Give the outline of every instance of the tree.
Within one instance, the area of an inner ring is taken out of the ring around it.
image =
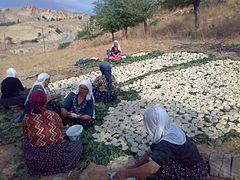
[[[136,25],[141,21],[141,17],[139,17],[139,13],[137,8],[138,0],[130,0],[132,1],[126,0],[119,0],[114,3],[116,3],[115,10],[115,17],[120,21],[121,27],[123,30],[124,34],[127,39],[128,35],[128,27],[132,27]]]
[[[103,30],[104,31],[111,32],[112,36],[112,40],[114,41],[115,37],[114,38],[114,33],[118,31],[120,29],[121,25],[119,20],[115,15],[115,11],[114,13],[115,6],[114,1],[110,0],[99,0],[93,3],[95,4],[94,10],[96,13],[97,14],[93,17],[95,18],[97,22]]]
[[[193,0],[193,4],[195,17],[195,31],[197,31],[199,27],[200,21],[200,9],[199,11],[200,0]]]
[[[158,8],[158,4],[159,4],[157,1],[153,0],[138,0],[137,7],[136,7],[138,15],[136,16],[139,16],[139,22],[143,22],[144,26],[144,32],[146,33],[148,29],[147,19],[152,16],[156,12]]]
[[[195,21],[195,31],[197,31],[199,27],[200,17],[200,12],[199,8],[200,2],[202,0],[167,0],[162,2],[161,0],[160,1],[160,3],[164,6],[169,9],[171,9],[175,7],[184,6],[188,5],[193,4],[194,9]]]
[[[114,32],[119,31],[117,30],[122,29],[124,35],[127,39],[128,31],[128,27],[131,27],[136,25],[139,23],[144,22],[144,27],[146,32],[147,30],[147,18],[151,16],[152,15],[154,11],[153,10],[155,9],[153,5],[155,1],[153,0],[99,0],[94,3],[95,5],[96,18],[100,26],[107,31],[111,32],[112,33],[112,37],[114,40]]]

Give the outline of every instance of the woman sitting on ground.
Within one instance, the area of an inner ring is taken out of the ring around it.
[[[50,110],[54,111],[60,114],[61,108],[60,110],[60,105],[54,101],[52,100],[58,99],[60,96],[60,94],[56,94],[51,92],[48,86],[50,82],[50,75],[48,73],[44,72],[44,73],[39,74],[36,81],[33,85],[31,89],[29,95],[32,91],[41,89],[40,90],[44,91],[47,97],[47,103],[46,107],[49,111]],[[28,97],[25,104],[28,108]]]
[[[183,131],[170,121],[169,117],[166,111],[158,106],[156,105],[147,109],[144,114],[144,125],[146,129],[148,134],[152,137],[152,144],[149,151],[145,153],[141,160],[137,161],[135,165],[131,168],[123,170],[117,172],[115,178],[120,180],[132,177],[140,178],[155,175],[150,179],[169,179],[200,180],[204,180],[208,178],[207,169],[201,157],[195,144],[187,137]]]
[[[10,68],[6,71],[6,75],[7,77],[2,81],[1,86],[1,90],[2,94],[1,99],[1,103],[4,107],[9,108],[10,106],[17,105],[24,107],[24,103],[28,94],[28,91],[30,90],[26,90],[23,86],[21,82],[17,77],[17,74],[15,69],[14,68]]]
[[[95,118],[95,102],[92,91],[92,84],[90,80],[82,80],[74,91],[70,92],[64,101],[64,102],[61,109],[61,113],[64,118],[63,119],[63,123],[65,126],[69,125],[80,124],[82,125],[84,129],[90,128],[90,127],[96,122],[92,119]]]
[[[47,101],[46,94],[41,90],[33,90],[29,96],[29,109],[27,113],[23,122],[23,128],[25,136],[24,145],[24,158],[28,171],[31,176],[36,176],[49,175],[66,172],[72,169],[76,166],[80,159],[83,150],[82,146],[81,141],[65,141],[62,136],[62,120],[56,112],[48,110],[44,107]]]
[[[101,76],[97,77],[93,83],[93,91],[94,97],[96,102],[111,102],[117,99],[117,90],[118,86],[114,76],[112,75],[111,66],[108,62],[102,62],[99,64],[99,68],[102,74]]]
[[[113,44],[110,50],[107,51],[108,59],[111,60],[121,60],[121,48],[119,42],[115,40],[113,43]]]

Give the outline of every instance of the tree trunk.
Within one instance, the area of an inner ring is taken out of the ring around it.
[[[147,33],[148,29],[147,19],[144,19],[144,32]]]
[[[112,36],[112,41],[116,40],[115,39],[114,32],[111,32]]]
[[[127,38],[128,36],[127,32],[128,30],[128,26],[124,26],[125,37]]]
[[[193,3],[194,10],[195,20],[195,33],[198,29],[200,24],[200,12],[199,8],[200,0],[194,0]]]
[[[125,32],[124,27],[121,27],[122,33],[122,37],[125,37]]]

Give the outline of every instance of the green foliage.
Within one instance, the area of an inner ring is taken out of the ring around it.
[[[103,143],[95,142],[93,136],[92,138],[93,131],[94,133],[93,127],[92,129],[85,132],[84,133],[83,138],[83,142],[84,148],[83,157],[78,165],[78,168],[81,170],[85,169],[89,164],[91,162],[98,164],[105,165],[105,166],[112,160],[122,155],[126,155],[126,153],[120,149],[112,146],[108,146]]]
[[[10,163],[8,166],[12,169],[14,169],[14,173],[12,174],[10,175],[12,176],[7,178],[12,179],[30,179],[30,176],[29,176],[26,168],[24,163],[23,156],[22,154],[20,155],[15,156],[15,157]],[[31,178],[32,180],[37,179],[38,179],[37,177],[33,178],[32,176]]]
[[[95,16],[97,21],[103,30],[106,31],[114,33],[115,32],[122,28],[124,28],[127,32],[127,28],[133,26],[137,25],[138,23],[142,22],[154,14],[155,11],[157,6],[154,6],[155,1],[153,0],[130,0],[132,1],[125,0],[121,0],[117,1],[113,0],[105,0],[101,1],[97,1],[94,3],[95,5],[94,11],[97,12]]]
[[[140,61],[153,58],[156,57],[161,56],[163,53],[159,51],[152,51],[145,55],[137,57],[130,57],[132,56],[125,58],[127,59],[124,59],[120,61],[110,61],[111,64],[128,64],[138,61]]]
[[[94,38],[102,34],[103,33],[99,28],[97,24],[96,20],[94,16],[93,15],[90,19],[90,21],[88,21],[84,24],[82,25],[83,29],[80,31],[78,31],[77,36],[78,39],[89,39]]]
[[[119,97],[121,97],[122,100],[133,101],[140,99],[141,99],[141,95],[140,97],[139,95],[136,91],[132,90],[128,90],[130,91],[121,91],[118,93]]]
[[[154,20],[149,23],[149,26],[157,26],[157,25],[159,22],[159,20],[157,19]]]
[[[70,42],[67,42],[59,44],[58,49],[63,49],[67,47],[72,43]]]
[[[179,6],[182,7],[180,6],[184,6],[192,4],[193,0],[169,0],[161,2],[162,6],[167,9],[172,9]]]
[[[11,118],[13,118],[15,114],[16,115],[13,111],[9,110],[7,110],[1,109],[0,114],[4,114],[0,119],[0,145],[8,144],[16,142],[20,140],[21,141],[23,137],[22,130],[22,128],[20,124],[14,124],[11,122]]]
[[[9,43],[12,43],[13,38],[8,36],[4,39],[7,41],[9,41]]]
[[[202,4],[201,2],[200,7],[204,9],[205,8],[209,8],[211,3],[211,0],[204,0],[206,1],[202,1]]]
[[[122,61],[109,61],[110,64],[115,65],[119,65],[130,64],[137,61],[141,61],[151,58],[157,57],[162,55],[163,53],[159,51],[152,51],[145,55],[137,57],[128,57],[125,59],[120,60]],[[85,68],[93,67],[97,67],[99,66],[99,62],[93,61],[94,62],[78,65],[81,67],[87,67]]]
[[[14,22],[2,22],[1,21],[0,26],[10,26],[16,24],[16,22],[12,21]]]
[[[54,28],[54,25],[48,25],[49,28]]]
[[[35,38],[30,41],[34,43],[38,42],[38,38]]]
[[[115,6],[113,1],[109,0],[104,0],[106,1],[98,1],[94,2],[95,5],[94,10],[96,13],[97,14],[93,17],[95,18],[97,22],[103,30],[103,31],[114,32],[118,31],[121,27],[121,25],[119,19],[116,17],[115,16],[114,6]]]
[[[47,20],[47,19],[43,14],[42,18],[45,20]]]
[[[193,137],[192,140],[198,144],[207,143],[210,147],[214,147],[221,146],[225,144],[229,143],[229,140],[230,142],[232,138],[239,137],[240,133],[234,130],[231,130],[231,131],[216,139],[210,139],[208,135],[204,134],[200,134]]]

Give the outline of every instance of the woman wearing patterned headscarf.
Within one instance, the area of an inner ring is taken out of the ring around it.
[[[138,178],[150,176],[155,176],[155,179],[173,179],[200,180],[198,179],[204,180],[208,178],[207,169],[201,157],[195,144],[187,137],[183,131],[170,121],[170,119],[166,111],[158,106],[156,105],[147,109],[144,114],[144,125],[146,129],[148,134],[152,139],[152,144],[149,151],[145,153],[143,157],[131,168],[117,172],[115,177],[120,180],[125,179],[129,177],[136,177]]]
[[[101,76],[97,77],[93,83],[93,91],[96,103],[101,101],[104,102],[111,102],[117,99],[117,91],[118,85],[114,76],[112,75],[111,66],[108,62],[102,62],[99,64],[99,68],[102,74]]]
[[[64,118],[63,119],[63,123],[64,125],[68,125],[81,124],[82,125],[84,129],[86,129],[92,126],[95,122],[94,120],[95,116],[95,100],[92,91],[92,82],[89,80],[82,80],[74,91],[70,92],[66,98],[65,99],[61,109],[61,113]]]
[[[23,122],[23,128],[25,137],[24,144],[24,158],[28,171],[31,176],[36,176],[49,175],[66,172],[72,169],[76,166],[80,159],[83,150],[82,146],[81,141],[67,141],[63,140],[62,133],[62,127],[63,129],[62,121],[58,114],[53,111],[47,110],[45,107],[47,100],[47,96],[43,90],[33,90],[29,96],[29,108],[27,113]]]
[[[27,96],[28,92],[23,86],[21,82],[17,77],[17,74],[15,69],[13,68],[9,68],[6,72],[6,78],[2,81],[1,86],[1,90],[2,94],[1,99],[1,103],[4,107],[8,108],[9,106],[18,105],[23,107]]]

